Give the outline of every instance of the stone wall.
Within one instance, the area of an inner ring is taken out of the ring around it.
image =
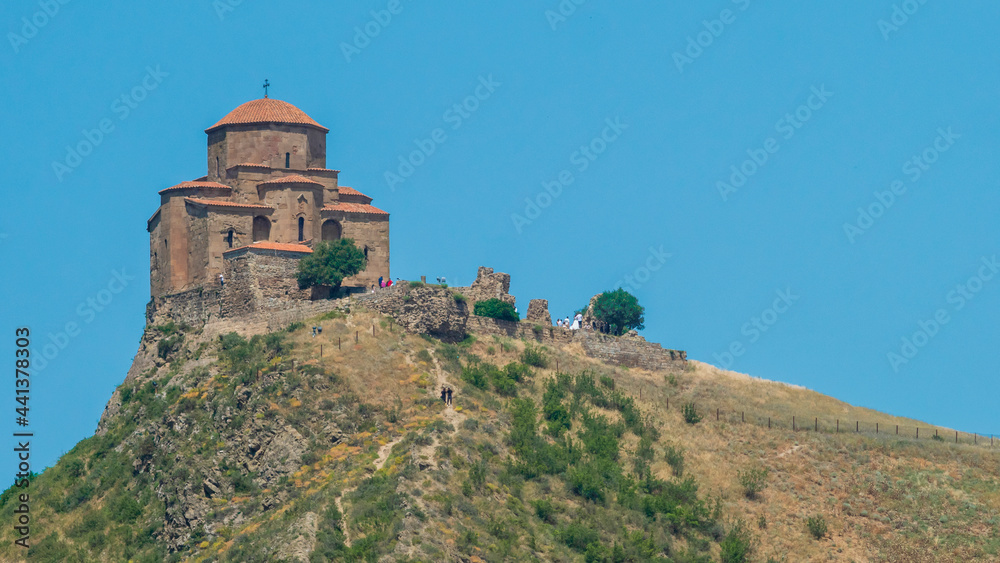
[[[268,255],[246,252],[233,259],[227,258],[226,283],[224,288],[199,289],[155,299],[150,303],[147,316],[152,324],[159,324],[169,319],[190,324],[214,322],[210,332],[238,330],[241,323],[272,331],[329,311],[360,305],[392,317],[407,331],[431,335],[449,342],[461,341],[468,334],[501,336],[555,346],[578,343],[587,356],[614,365],[658,371],[683,371],[687,364],[686,352],[666,349],[633,333],[618,337],[590,329],[572,330],[540,322],[548,313],[545,300],[534,300],[529,308],[531,320],[511,322],[472,315],[473,300],[468,298],[469,288],[446,288],[433,285],[401,283],[395,286],[336,300],[311,300],[309,290],[299,290],[293,279],[298,259],[296,255]],[[480,299],[496,297],[512,303],[513,297],[507,293],[510,277],[506,274],[497,274],[488,268],[482,268],[472,293]],[[460,292],[466,299],[455,299]]]
[[[265,251],[247,250],[228,254],[225,261],[225,285],[222,291],[222,315],[226,317],[250,316],[256,313],[266,313],[287,308],[290,304],[311,301],[312,290],[299,290],[296,280],[297,267],[301,254],[276,251]]]
[[[589,330],[571,330],[560,327],[543,327],[526,321],[516,322],[473,316],[469,317],[466,325],[468,332],[481,335],[495,335],[518,339],[532,340],[544,345],[558,345],[579,343],[587,356],[615,365],[645,369],[653,371],[683,371],[686,367],[686,352],[661,348],[660,344],[648,342],[640,336],[627,336],[617,337]]]

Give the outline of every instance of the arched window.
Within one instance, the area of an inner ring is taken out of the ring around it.
[[[304,233],[305,224],[305,220],[302,216],[298,220],[298,239],[300,242],[305,240]]]
[[[342,234],[342,230],[340,224],[334,220],[328,220],[323,223],[321,237],[323,241],[332,241],[341,238]]]
[[[230,229],[228,232],[227,237],[227,243],[229,248],[233,248],[234,242],[234,230]]]
[[[256,216],[253,221],[253,242],[261,241],[265,241],[269,240],[271,223],[268,218],[261,216]]]
[[[285,169],[290,168],[290,153],[287,153],[286,151],[285,160]]]
[[[365,245],[364,250],[364,255],[366,263],[368,261],[369,249],[367,245]]]

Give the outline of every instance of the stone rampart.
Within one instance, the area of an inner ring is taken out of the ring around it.
[[[198,289],[154,299],[148,307],[147,316],[151,323],[160,324],[169,320],[195,325],[211,322],[228,330],[240,323],[273,331],[335,309],[344,309],[359,305],[392,317],[407,331],[430,335],[448,342],[458,342],[469,334],[502,336],[556,346],[578,343],[588,356],[615,365],[661,371],[683,371],[687,364],[686,352],[666,349],[633,333],[619,337],[593,330],[593,322],[584,322],[584,329],[578,330],[552,326],[546,300],[532,300],[528,310],[529,320],[514,322],[475,316],[472,312],[474,301],[495,298],[514,303],[514,297],[508,294],[510,275],[495,273],[490,268],[481,268],[476,282],[470,287],[447,288],[434,285],[401,283],[392,287],[338,299],[311,299],[310,292],[298,289],[294,281],[295,259],[276,256],[258,256],[247,254],[244,260],[228,260],[226,283],[224,288]]]

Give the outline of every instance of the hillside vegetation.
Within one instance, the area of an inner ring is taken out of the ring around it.
[[[334,312],[268,335],[221,334],[168,323],[147,328],[140,354],[151,367],[118,388],[99,434],[80,443],[32,482],[32,547],[26,555],[8,525],[0,534],[0,561],[106,562],[441,561],[735,562],[744,561],[997,561],[1000,555],[1000,448],[930,439],[934,427],[858,408],[801,388],[755,379],[691,361],[687,372],[667,374],[603,365],[573,346],[543,348],[535,343],[482,335],[454,345],[401,331],[388,317],[357,309],[346,313]],[[0,495],[0,513],[12,522],[15,488]],[[881,434],[854,433],[854,420],[882,422]],[[921,428],[921,439],[893,433],[895,425]],[[453,406],[444,405],[439,396],[443,384],[455,389]],[[830,426],[838,418],[851,426],[838,434]],[[791,416],[804,417],[795,431],[790,428]],[[315,338],[309,326],[324,327]]]

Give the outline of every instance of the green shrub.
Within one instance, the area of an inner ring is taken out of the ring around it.
[[[420,288],[425,286],[426,285],[424,282],[418,281],[411,281],[408,283],[410,288]]]
[[[485,317],[516,322],[520,320],[517,313],[514,309],[514,306],[497,298],[492,298],[487,300],[476,302],[473,311],[475,315]]]
[[[571,523],[557,531],[557,536],[560,541],[576,551],[583,552],[593,543],[598,543],[600,538],[597,532],[589,528],[577,523]]]
[[[603,386],[611,390],[615,390],[615,381],[612,377],[605,375],[600,376],[600,381]]]
[[[285,332],[292,333],[298,330],[305,328],[305,323],[296,321],[290,324],[286,327]]]
[[[108,512],[112,519],[120,523],[133,523],[142,513],[142,508],[138,501],[130,495],[128,491],[123,491],[111,500],[107,505]]]
[[[545,499],[535,500],[530,502],[535,510],[535,512],[539,519],[550,524],[555,524],[555,515],[558,509],[551,500]]]
[[[816,515],[808,518],[806,522],[806,525],[809,532],[816,540],[820,540],[824,538],[828,531],[828,527],[824,517],[821,515]]]
[[[486,362],[471,362],[467,365],[462,367],[461,374],[461,380],[479,389],[486,389],[490,383],[494,378],[494,373],[500,370],[494,365]]]
[[[741,519],[737,521],[720,543],[721,551],[721,563],[744,563],[748,562],[755,548],[755,540],[749,529]]]
[[[459,304],[464,303],[467,301],[466,297],[460,293],[455,292],[454,294],[453,292],[453,298],[455,302]]]
[[[674,476],[677,477],[682,477],[684,470],[684,460],[683,449],[669,444],[665,449],[665,460],[671,468]]]
[[[184,339],[184,335],[180,333],[178,333],[160,340],[157,345],[158,356],[162,359],[166,359],[170,354],[179,349],[180,345]]]
[[[682,413],[685,421],[689,424],[695,424],[699,422],[703,418],[697,411],[695,404],[692,402],[686,402],[682,407]]]
[[[526,345],[521,355],[520,360],[523,364],[544,369],[548,364],[547,358],[540,348],[528,345]]]
[[[754,467],[738,471],[738,479],[741,486],[746,497],[751,500],[755,500],[767,485],[768,469],[761,467]]]

